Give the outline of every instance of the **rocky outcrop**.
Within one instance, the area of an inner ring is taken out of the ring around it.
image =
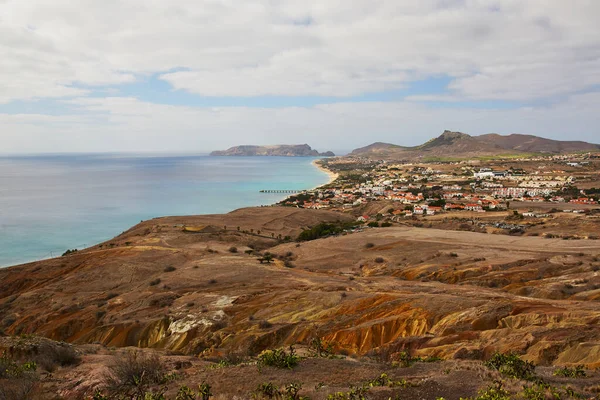
[[[209,155],[214,156],[275,156],[298,157],[313,157],[322,156],[327,157],[336,155],[333,152],[329,151],[321,153],[313,149],[307,144],[301,145],[277,145],[265,146],[245,145],[232,147],[226,150],[220,151],[214,151]]]

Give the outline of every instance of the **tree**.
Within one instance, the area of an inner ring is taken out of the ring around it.
[[[272,260],[273,262],[273,256],[269,253],[268,252],[264,254],[263,257],[262,257],[258,259],[261,264],[264,262],[266,262],[268,265]]]

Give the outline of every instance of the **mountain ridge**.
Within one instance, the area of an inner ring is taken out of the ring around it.
[[[465,133],[446,130],[439,136],[435,137],[420,145],[409,147],[394,144],[379,142],[353,150],[349,155],[356,156],[378,157],[410,160],[431,157],[463,157],[496,156],[508,153],[524,154],[535,153],[558,154],[569,152],[588,151],[600,150],[600,145],[581,141],[562,141],[544,138],[538,136],[521,134],[501,135],[495,133],[476,136],[472,136]]]
[[[232,147],[226,150],[218,150],[210,153],[211,156],[281,156],[292,157],[315,156],[335,156],[333,152],[329,151],[321,153],[316,150],[311,148],[308,144],[303,144],[299,145],[266,145],[262,146],[254,145],[241,145]]]

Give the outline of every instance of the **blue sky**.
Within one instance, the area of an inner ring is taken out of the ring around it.
[[[523,2],[514,0],[414,1],[364,0],[349,2],[290,1],[231,4],[219,1],[172,2],[129,0],[108,4],[90,0],[45,2],[8,0],[0,4],[0,51],[0,74],[6,78],[0,85],[0,129],[5,153],[73,151],[208,151],[243,143],[308,143],[317,148],[354,148],[377,140],[409,145],[421,143],[449,128],[475,135],[486,133],[528,133],[558,139],[578,139],[598,142],[600,94],[600,4],[586,1],[534,0]]]

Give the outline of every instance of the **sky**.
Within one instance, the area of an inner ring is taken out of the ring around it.
[[[600,0],[254,0],[0,0],[0,153],[127,152],[205,152],[241,144],[309,144],[318,150],[341,149],[349,150],[378,141],[415,146],[449,129],[475,135],[487,133],[523,133],[563,140],[600,141]]]

